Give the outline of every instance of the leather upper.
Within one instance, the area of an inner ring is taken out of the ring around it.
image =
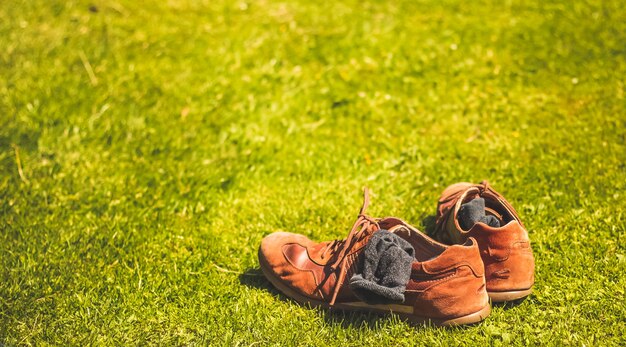
[[[416,252],[416,258],[412,265],[411,276],[405,294],[405,305],[412,305],[416,314],[434,318],[443,318],[458,317],[476,312],[488,305],[488,297],[485,289],[484,268],[477,243],[471,238],[464,245],[446,246],[434,240],[397,218],[378,219],[361,233],[349,251],[345,252],[346,262],[343,267],[347,273],[339,288],[336,303],[360,301],[351,291],[347,283],[356,269],[359,257],[371,236],[380,229],[386,229],[397,234],[410,242]],[[259,255],[262,266],[266,266],[281,282],[305,296],[320,301],[329,302],[338,280],[341,269],[331,266],[337,262],[336,256],[342,246],[346,246],[345,241],[316,243],[301,235],[283,232],[275,232],[262,239]]]
[[[477,241],[482,259],[485,265],[485,274],[487,285],[487,290],[491,292],[503,292],[529,289],[534,283],[534,259],[528,234],[514,208],[498,193],[485,182],[480,184],[458,183],[447,188],[443,193],[439,201],[437,213],[437,221],[434,238],[448,244],[462,243],[469,238],[473,238]],[[477,223],[469,230],[462,230],[457,219],[457,214],[462,204],[476,197],[481,197],[485,199],[489,212],[496,216],[504,225],[498,228],[491,227],[483,223]]]
[[[288,286],[306,296],[321,301],[329,301],[339,278],[339,269],[332,269],[331,262],[335,259],[329,254],[323,255],[332,242],[316,243],[301,235],[284,232],[276,232],[267,236],[262,240],[259,254],[275,274]],[[356,300],[346,282],[354,272],[353,267],[357,257],[371,236],[370,233],[357,243],[346,256],[348,261],[346,278],[342,284],[338,296],[338,301]]]

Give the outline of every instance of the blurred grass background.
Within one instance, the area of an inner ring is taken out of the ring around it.
[[[34,1],[1,1],[0,5],[0,343],[7,345],[194,345],[529,345],[617,345],[626,343],[626,215],[626,100],[626,11],[622,1],[342,1],[323,3],[304,1]],[[516,307],[496,307],[487,321],[468,328],[438,329],[411,326],[396,318],[362,314],[334,314],[299,306],[279,295],[260,274],[255,253],[262,237],[278,229],[302,233],[316,240],[344,238],[360,206],[362,185],[374,191],[370,214],[399,216],[428,231],[439,193],[450,183],[487,179],[516,206],[529,230],[537,263],[535,294]]]

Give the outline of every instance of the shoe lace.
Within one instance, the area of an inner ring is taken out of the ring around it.
[[[494,192],[489,183],[487,180],[483,180],[477,185],[481,195],[486,191]]]
[[[369,234],[367,232],[373,224],[379,227],[377,220],[365,214],[365,212],[369,204],[369,192],[367,188],[364,188],[364,200],[358,216],[349,233],[345,240],[334,240],[328,244],[322,253],[322,259],[329,251],[332,255],[337,254],[335,260],[330,267],[332,273],[339,270],[339,275],[334,287],[330,305],[334,305],[338,294],[343,284],[347,272],[346,270],[349,251],[360,241]]]

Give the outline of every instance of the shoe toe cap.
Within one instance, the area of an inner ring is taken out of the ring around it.
[[[258,254],[260,261],[264,261],[272,268],[280,267],[284,266],[287,260],[286,259],[283,250],[286,245],[293,244],[300,244],[304,246],[310,241],[304,236],[287,232],[275,232],[269,235],[268,235],[262,239]]]

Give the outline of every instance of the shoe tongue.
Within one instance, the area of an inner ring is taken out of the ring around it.
[[[476,223],[481,222],[493,227],[500,227],[500,221],[494,215],[486,215],[485,210],[485,202],[483,198],[476,198],[464,204],[462,204],[457,214],[458,221],[461,228],[466,231],[471,229]]]

